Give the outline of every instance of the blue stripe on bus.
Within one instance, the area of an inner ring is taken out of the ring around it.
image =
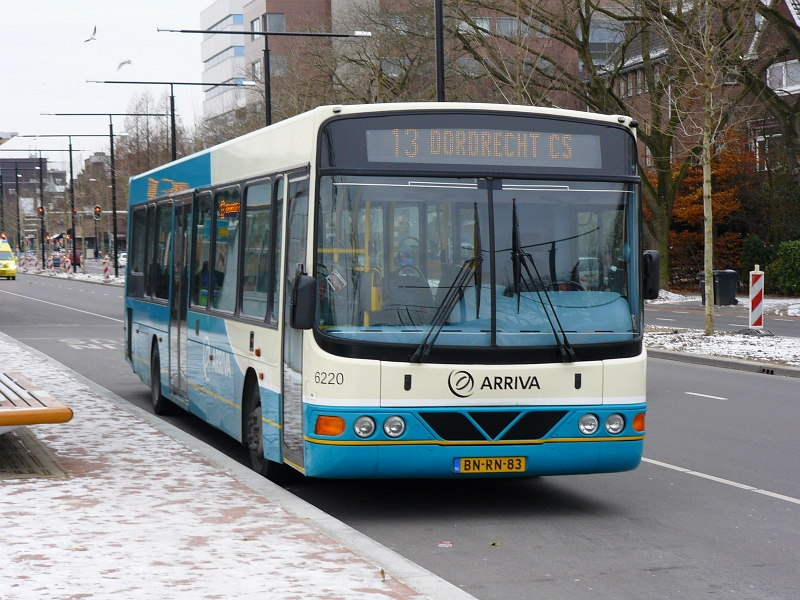
[[[133,205],[168,194],[211,184],[211,152],[205,152],[198,155],[181,160],[173,164],[160,168],[155,172],[148,173],[132,178],[130,182],[130,204]]]

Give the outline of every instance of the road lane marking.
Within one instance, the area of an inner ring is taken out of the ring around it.
[[[713,399],[724,400],[728,400],[728,398],[704,394],[700,393],[688,392],[684,392],[685,394],[690,395],[708,398]]]
[[[673,311],[673,313],[678,314],[690,314],[689,311]]]
[[[121,323],[125,322],[122,320],[79,309],[68,307],[55,303],[31,297],[2,290],[0,292],[10,295],[27,299],[32,300],[65,309],[70,310],[89,315],[110,320]]]
[[[770,320],[780,321],[789,322],[795,322],[795,320],[793,319],[775,318],[771,318]]]
[[[677,319],[663,318],[657,318],[656,316],[655,320],[664,321],[669,321],[673,322]]]
[[[642,461],[658,466],[677,471],[682,473],[699,477],[741,489],[757,493],[796,504],[800,504],[800,499],[795,498],[760,489],[755,487],[710,475],[655,460],[642,457]]]

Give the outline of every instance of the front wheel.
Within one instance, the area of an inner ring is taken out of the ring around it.
[[[252,384],[250,388],[246,404],[246,416],[245,443],[249,453],[251,468],[256,472],[277,484],[283,484],[289,482],[291,475],[290,468],[285,465],[268,459],[264,456],[263,435],[263,415],[259,389],[257,384]]]

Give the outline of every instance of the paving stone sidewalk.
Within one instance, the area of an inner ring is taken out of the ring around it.
[[[116,404],[66,370],[55,369],[52,362],[20,348],[5,336],[0,338],[0,363],[4,372],[19,371],[71,407],[76,415],[68,424],[34,426],[4,434],[6,445],[23,447],[55,465],[38,473],[3,471],[0,455],[0,599],[115,598],[235,598],[376,600],[380,599],[469,598],[463,592],[429,573],[421,577],[438,592],[422,594],[394,577],[391,563],[377,565],[312,525],[313,519],[296,515],[252,487],[289,494],[265,480],[249,485],[130,411]],[[358,532],[343,534],[358,540]]]

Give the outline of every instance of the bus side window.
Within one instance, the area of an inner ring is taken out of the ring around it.
[[[191,302],[193,306],[207,306],[209,282],[209,265],[211,246],[211,223],[212,211],[211,198],[210,194],[204,194],[197,199],[194,224],[194,243],[192,261],[194,271],[192,281],[192,289]]]
[[[169,271],[171,259],[170,248],[172,224],[172,209],[174,205],[170,202],[158,205],[156,213],[156,236],[154,242],[154,257],[151,274],[153,289],[154,298],[168,299],[169,291]]]
[[[238,271],[238,246],[239,218],[241,210],[241,199],[238,187],[217,192],[215,204],[216,212],[215,240],[214,249],[213,307],[228,312],[234,312],[236,304],[237,279]]]
[[[271,246],[271,182],[268,181],[246,187],[245,194],[244,228],[245,241],[242,284],[242,303],[241,310],[243,315],[265,319],[266,315],[270,273],[269,254]]]

